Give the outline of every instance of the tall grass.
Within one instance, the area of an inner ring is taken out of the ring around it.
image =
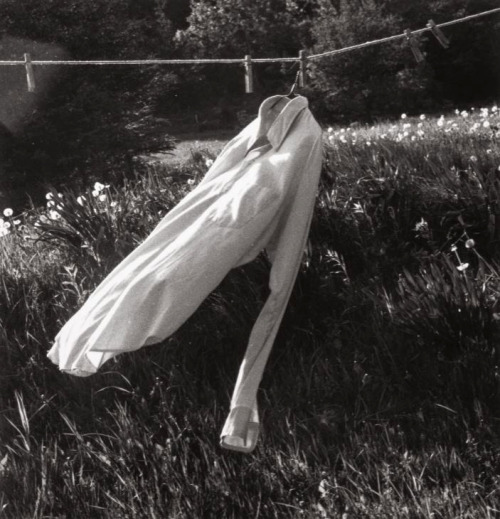
[[[183,327],[164,343],[117,357],[92,378],[80,379],[61,374],[44,356],[55,334],[105,276],[202,177],[212,156],[196,152],[185,165],[154,166],[120,189],[98,183],[85,192],[49,190],[46,207],[35,207],[24,216],[6,214],[0,248],[0,517],[13,518],[258,518],[306,517],[373,518],[492,518],[500,515],[499,381],[500,293],[499,239],[500,235],[498,113],[496,108],[436,119],[408,118],[371,127],[332,128],[325,131],[325,163],[307,252],[259,393],[264,435],[254,454],[247,456],[220,450],[218,437],[250,329],[266,297],[269,265],[264,254],[251,264],[231,272]]]

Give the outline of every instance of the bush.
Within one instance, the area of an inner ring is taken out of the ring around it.
[[[248,54],[255,57],[298,56],[299,50],[308,44],[312,11],[306,2],[278,0],[271,2],[264,0],[253,1],[249,0],[218,0],[214,2],[205,1],[191,1],[191,13],[188,19],[189,28],[177,32],[175,39],[180,53],[185,57],[210,58],[243,58]],[[227,69],[221,74],[220,66],[203,66],[193,70],[195,75],[203,74],[206,94],[212,92],[219,98],[231,99],[235,91],[243,92],[243,75],[242,66],[227,65]],[[288,85],[293,74],[287,74],[287,68],[279,64],[254,65],[254,87],[257,92],[269,92],[269,88],[277,89],[276,80],[282,85],[284,74]]]
[[[4,190],[28,190],[40,194],[40,184],[48,181],[60,184],[71,179],[87,176],[96,171],[98,178],[118,180],[131,173],[130,161],[135,155],[171,149],[172,143],[168,136],[168,122],[155,116],[155,104],[167,86],[177,81],[175,76],[163,77],[163,70],[156,67],[98,67],[87,66],[60,68],[49,83],[40,81],[41,88],[34,95],[32,109],[26,114],[18,114],[15,144],[1,180]],[[33,46],[32,59],[43,58],[49,43],[61,54],[70,59],[129,59],[165,56],[164,50],[171,42],[173,32],[170,24],[155,1],[148,2],[134,8],[125,0],[89,2],[65,2],[53,0],[42,4],[28,0],[20,2],[7,0],[0,5],[1,32],[19,38],[19,45],[9,47],[9,55],[4,58],[19,59],[22,42]],[[45,70],[35,68],[35,76],[43,76]]]
[[[422,104],[431,84],[429,70],[425,65],[415,66],[415,61],[411,51],[405,41],[373,46],[343,55],[322,58],[311,63],[312,85],[322,93],[314,97],[318,100],[317,110],[321,113],[357,119],[369,119],[381,113],[389,114],[400,111],[403,106],[409,111]],[[312,27],[314,42],[313,53],[319,53],[349,46],[402,32],[402,20],[374,0],[367,0],[357,3],[341,1],[338,7],[334,7],[329,0],[322,0]]]

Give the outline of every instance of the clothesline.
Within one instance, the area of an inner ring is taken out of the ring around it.
[[[45,66],[59,65],[68,66],[77,66],[94,65],[98,66],[119,65],[161,65],[166,64],[170,65],[185,64],[245,64],[245,58],[219,59],[148,59],[126,60],[29,60],[30,65]],[[400,39],[408,38],[408,31],[404,33],[362,43],[321,53],[308,55],[306,60],[312,60],[348,52],[367,47]],[[446,27],[500,12],[500,7],[486,11],[466,16],[455,20],[433,25],[438,28]],[[251,58],[251,63],[276,63],[297,62],[303,58],[299,57],[259,58]],[[0,66],[7,66],[26,65],[27,60],[0,60]],[[411,31],[412,36],[434,30],[428,23],[427,27]]]
[[[343,53],[374,45],[388,42],[400,39],[407,38],[407,31],[406,33],[391,36],[346,47],[308,56],[308,59],[316,59],[324,57]],[[467,21],[496,13],[500,13],[500,8],[494,8],[494,9],[471,15],[439,24],[435,24],[435,27],[440,28],[466,22]],[[432,31],[432,27],[428,25],[429,26],[417,30],[411,31],[412,35],[417,35],[428,31]]]

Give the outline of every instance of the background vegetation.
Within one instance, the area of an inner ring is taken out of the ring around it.
[[[89,186],[98,178],[118,181],[132,174],[134,156],[172,149],[172,135],[184,131],[240,128],[265,95],[288,91],[295,74],[293,65],[262,64],[255,67],[255,94],[244,95],[242,66],[213,66],[129,67],[37,67],[38,92],[31,96],[26,92],[24,72],[20,67],[7,67],[0,83],[0,121],[3,125],[0,140],[0,190],[10,206],[25,203],[27,191],[40,202],[45,190],[40,187],[48,181],[58,185],[77,182]],[[415,3],[399,0],[366,0],[351,2],[340,0],[205,0],[189,2],[185,0],[112,0],[72,1],[0,0],[0,57],[21,59],[24,52],[30,52],[33,58],[72,58],[76,59],[244,57],[297,56],[300,49],[315,53],[424,26],[430,17],[438,23],[498,6],[496,0],[427,0]],[[319,120],[328,121],[374,120],[403,112],[431,111],[460,104],[494,100],[499,90],[499,16],[494,16],[451,27],[445,31],[453,45],[445,51],[430,33],[420,39],[427,60],[418,66],[405,42],[379,46],[334,58],[311,62],[306,93]]]

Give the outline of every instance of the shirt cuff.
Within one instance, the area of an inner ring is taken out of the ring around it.
[[[243,406],[239,406],[232,409],[225,423],[221,436],[220,445],[225,449],[247,453],[252,452],[256,446],[259,434],[259,420],[257,406],[253,408]]]

